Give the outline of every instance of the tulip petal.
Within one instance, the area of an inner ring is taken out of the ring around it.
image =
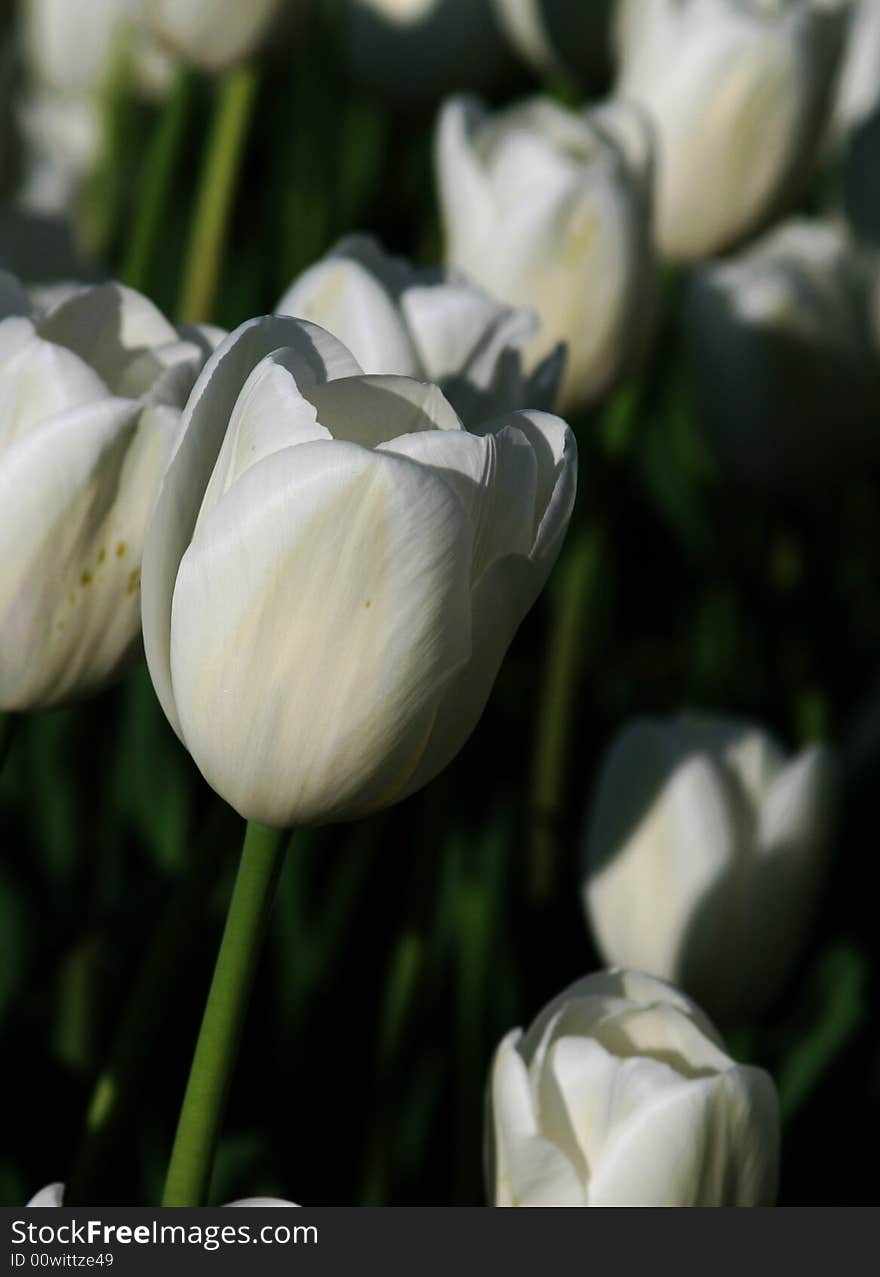
[[[552,1142],[540,1135],[526,1069],[516,1046],[520,1033],[516,1030],[506,1036],[498,1048],[493,1064],[490,1086],[489,1146],[487,1158],[487,1179],[491,1198],[496,1206],[584,1206],[585,1200],[584,1187],[574,1166]]]
[[[351,816],[395,800],[419,762],[442,690],[470,656],[470,539],[459,501],[445,482],[409,461],[340,442],[317,441],[279,452],[249,469],[205,517],[180,564],[171,620],[173,694],[186,744],[209,783],[245,817],[273,826],[312,824]]]
[[[279,1199],[272,1197],[251,1197],[253,1198],[241,1199],[225,1204],[228,1208],[265,1208],[269,1207],[288,1208],[298,1208],[300,1204],[283,1199]]]
[[[289,347],[297,361],[296,383],[301,389],[334,378],[355,375],[361,370],[352,356],[336,338],[311,324],[283,316],[265,316],[244,323],[220,344],[197,379],[183,415],[179,445],[163,481],[144,547],[142,599],[144,644],[154,688],[168,718],[179,736],[180,728],[172,690],[169,643],[172,600],[178,566],[192,535],[198,513],[239,394],[256,364],[274,351]]]
[[[140,567],[143,532],[166,459],[172,446],[179,415],[168,408],[146,409],[131,401],[105,398],[50,419],[5,451],[0,477],[0,626],[0,709],[23,709],[53,705],[100,686],[114,675],[139,643]]]
[[[470,254],[469,246],[482,240],[491,233],[496,217],[496,204],[489,182],[474,148],[473,136],[486,116],[485,108],[475,98],[455,97],[446,102],[440,112],[436,137],[436,159],[439,193],[448,240],[447,257],[455,262]]]
[[[56,1182],[43,1188],[27,1203],[27,1207],[59,1207],[63,1206],[64,1183]]]
[[[316,322],[339,338],[351,351],[365,372],[371,374],[394,374],[415,377],[425,376],[427,371],[421,364],[393,295],[378,276],[372,261],[370,270],[346,254],[343,245],[327,259],[314,265],[301,276],[284,295],[276,308],[278,313],[296,316]]]
[[[399,437],[425,431],[462,432],[461,421],[438,387],[430,383],[397,376],[358,376],[339,379],[325,385],[308,388],[303,393],[317,409],[319,421],[331,423],[333,438],[372,448]]]
[[[66,411],[108,399],[107,387],[95,372],[78,356],[63,347],[42,340],[34,335],[30,321],[14,319],[0,324],[0,447],[6,449],[42,423]]]

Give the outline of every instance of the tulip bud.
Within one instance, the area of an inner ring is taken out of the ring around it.
[[[207,71],[220,71],[247,58],[263,43],[282,7],[282,0],[150,0],[145,0],[145,20],[155,36],[184,61]]]
[[[778,1103],[772,1079],[761,1069],[739,1065],[726,1053],[715,1029],[694,1003],[667,983],[635,971],[609,970],[579,980],[544,1009],[524,1036],[519,1029],[505,1036],[496,1052],[490,1077],[487,1122],[487,1192],[496,1206],[768,1206],[775,1202],[779,1140]]]
[[[89,694],[117,675],[140,646],[139,575],[144,531],[164,466],[174,444],[182,405],[204,359],[205,346],[182,338],[145,297],[114,284],[67,291],[45,311],[35,309],[14,278],[0,273],[0,711],[44,708]]]
[[[607,69],[610,58],[610,29],[615,0],[591,0],[586,5],[579,0],[493,0],[500,25],[520,56],[541,75],[571,71],[587,82],[597,81]]]
[[[661,252],[671,260],[694,260],[728,247],[792,198],[812,158],[824,125],[844,35],[847,10],[833,0],[622,0],[618,26],[620,65],[617,94],[640,103],[649,112],[658,134],[656,233]]]
[[[60,1182],[55,1182],[43,1188],[27,1203],[27,1207],[63,1207],[65,1185]],[[270,1197],[253,1197],[255,1198],[241,1199],[225,1204],[226,1207],[244,1208],[290,1207],[298,1207],[299,1204],[283,1199],[278,1199]]]
[[[492,9],[492,0],[346,0],[348,50],[352,70],[357,81],[385,96],[400,100],[434,101],[448,91],[490,88],[511,61]]]
[[[737,256],[699,269],[689,283],[684,300],[684,331],[701,418],[725,472],[741,482],[774,488],[824,488],[835,471],[844,473],[877,454],[876,407],[880,393],[880,359],[872,337],[871,296],[878,276],[876,265],[852,245],[842,227],[804,221],[786,223]]]
[[[430,780],[457,753],[478,720],[509,641],[539,592],[561,545],[574,499],[576,469],[574,437],[562,421],[539,412],[512,412],[468,434],[439,388],[403,377],[364,375],[350,352],[330,334],[302,320],[272,315],[243,324],[216,350],[196,384],[184,414],[182,439],[164,479],[145,547],[142,596],[145,649],[155,689],[169,719],[210,784],[246,818],[276,827],[351,818],[399,800]]]
[[[720,1018],[728,1021],[763,1009],[781,988],[797,957],[824,874],[836,786],[836,770],[830,749],[814,745],[790,760],[763,730],[733,721],[684,716],[667,720],[638,720],[620,733],[604,762],[585,833],[583,899],[598,947],[606,962],[631,965],[679,984]]]
[[[505,307],[466,279],[451,272],[415,268],[404,260],[386,255],[376,241],[364,236],[350,236],[340,242],[325,259],[305,271],[287,290],[275,312],[308,319],[331,332],[351,351],[365,372],[395,374],[437,383],[462,419],[481,420],[521,407],[552,409],[564,361],[563,349],[557,348],[527,377],[523,369],[523,349],[540,327],[534,313]]]
[[[601,393],[641,347],[650,318],[653,277],[649,202],[651,146],[641,113],[624,103],[613,103],[585,113],[570,112],[547,99],[535,99],[492,117],[475,101],[454,98],[442,109],[437,136],[437,163],[440,198],[447,236],[447,260],[511,305],[533,307],[543,326],[526,349],[533,360],[545,356],[555,342],[565,340],[569,346],[562,391],[563,408],[581,407]]]

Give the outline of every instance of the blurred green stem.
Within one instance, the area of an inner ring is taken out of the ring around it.
[[[528,888],[532,901],[541,906],[551,897],[557,870],[559,832],[564,809],[566,771],[570,750],[574,717],[593,597],[601,557],[602,537],[597,527],[588,524],[577,527],[560,565],[536,728],[529,805]]]
[[[163,1206],[202,1206],[208,1191],[216,1146],[249,998],[281,868],[286,835],[282,832],[249,823],[224,931],[184,1097],[163,1196]]]
[[[19,721],[19,715],[0,713],[0,772],[4,766],[10,751]]]
[[[219,87],[212,130],[202,172],[188,250],[179,310],[180,322],[203,323],[212,318],[228,224],[258,83],[257,72],[253,66],[243,65],[228,71]]]
[[[112,1152],[125,1129],[125,1121],[140,1093],[142,1081],[152,1068],[152,1044],[161,1021],[167,1010],[169,993],[186,963],[198,919],[204,914],[206,898],[217,875],[217,820],[210,820],[160,924],[138,982],[128,1002],[126,1012],[107,1067],[101,1073],[92,1092],[78,1154],[65,1191],[65,1201],[69,1206],[93,1203],[112,1163]]]
[[[166,217],[169,199],[183,143],[193,93],[193,75],[187,68],[181,66],[172,91],[164,103],[153,133],[141,173],[134,223],[121,274],[123,281],[131,287],[144,292],[149,283],[150,270]]]

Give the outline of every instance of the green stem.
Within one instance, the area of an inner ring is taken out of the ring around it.
[[[180,322],[201,323],[211,319],[218,285],[227,229],[249,124],[256,96],[258,77],[254,66],[242,65],[228,71],[219,87],[212,130],[202,173],[190,239],[179,310]]]
[[[173,89],[164,104],[154,130],[145,159],[138,190],[137,211],[121,274],[123,281],[131,287],[143,291],[147,288],[151,267],[162,231],[183,142],[192,98],[193,78],[188,69],[182,67],[178,72]]]
[[[0,772],[4,766],[10,752],[20,719],[20,715],[0,713]]]
[[[168,1172],[162,1204],[166,1206],[203,1206],[208,1190],[216,1146],[246,1010],[281,867],[285,835],[280,831],[248,824],[242,856],[182,1106]]]
[[[536,728],[530,795],[528,884],[531,897],[536,904],[544,904],[550,898],[556,878],[558,841],[564,810],[564,790],[578,690],[591,615],[590,603],[594,593],[601,555],[601,534],[588,524],[577,529],[561,563]]]
[[[217,872],[217,820],[210,821],[162,919],[134,992],[128,1002],[125,1015],[107,1067],[100,1074],[92,1092],[78,1154],[65,1191],[65,1201],[69,1206],[94,1203],[113,1160],[113,1153],[152,1066],[151,1045],[167,1008],[169,989],[173,989],[179,971],[185,967],[199,917],[204,913],[204,903]]]

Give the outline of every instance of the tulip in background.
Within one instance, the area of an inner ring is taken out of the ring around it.
[[[835,474],[845,480],[853,467],[880,455],[876,413],[880,397],[880,363],[871,311],[873,294],[879,278],[876,262],[851,242],[843,226],[802,220],[787,222],[735,257],[698,269],[687,285],[684,302],[684,333],[700,418],[725,473],[737,481],[773,488],[824,491]]]
[[[835,113],[835,126],[841,133],[847,133],[859,127],[880,107],[880,0],[856,0],[846,44],[837,93]]]
[[[64,1205],[64,1195],[65,1185],[59,1181],[46,1186],[42,1189],[27,1203],[27,1207],[54,1207],[59,1208]],[[226,1207],[251,1208],[282,1207],[297,1207],[298,1203],[291,1202],[286,1200],[268,1197],[254,1197],[226,1203]]]
[[[366,236],[350,236],[340,242],[324,259],[305,271],[289,288],[276,307],[276,312],[307,319],[330,331],[347,346],[367,374],[391,373],[437,383],[462,419],[481,420],[519,407],[553,409],[564,360],[562,349],[550,353],[528,377],[523,367],[523,349],[540,327],[533,313],[507,308],[464,278],[449,272],[416,268],[406,261],[384,253],[376,241]]]
[[[47,310],[37,310],[13,277],[0,273],[0,711],[44,708],[90,694],[120,673],[140,647],[139,575],[144,532],[165,464],[175,443],[182,405],[204,360],[206,343],[196,331],[182,336],[144,296],[114,284],[59,290]]]
[[[277,16],[286,3],[301,3],[305,0],[142,0],[147,25],[157,39],[182,60],[207,71],[219,71],[247,58],[264,42]]]
[[[491,1069],[487,1123],[487,1193],[496,1206],[769,1206],[775,1203],[779,1142],[778,1104],[772,1079],[761,1069],[739,1065],[726,1053],[716,1030],[692,1001],[664,982],[634,971],[610,970],[578,981],[543,1009],[526,1034],[514,1030],[500,1043]]]
[[[650,178],[652,149],[642,113],[624,103],[612,103],[581,114],[567,110],[546,99],[535,99],[492,116],[476,101],[456,98],[445,105],[439,121],[436,150],[440,200],[447,238],[447,260],[511,305],[533,307],[543,325],[526,350],[532,359],[542,358],[559,339],[569,343],[561,400],[564,410],[585,406],[640,354],[652,316],[653,258],[650,241]]]
[[[695,260],[723,250],[756,228],[794,196],[811,163],[828,114],[849,10],[839,0],[778,0],[760,4],[749,0],[623,0],[618,17],[617,39],[620,64],[616,92],[639,103],[649,112],[658,134],[656,236],[663,256],[673,260]]]
[[[27,208],[44,213],[67,213],[79,187],[98,159],[107,123],[107,96],[115,74],[123,74],[137,92],[150,97],[162,97],[169,87],[173,71],[172,63],[147,31],[142,20],[142,0],[91,0],[85,5],[63,0],[23,0],[21,7],[25,86],[18,113],[24,144],[24,181],[18,198]]]
[[[356,80],[377,93],[403,101],[430,102],[453,90],[488,88],[508,69],[511,59],[493,10],[492,0],[344,0],[350,67]]]
[[[142,588],[144,641],[153,683],[166,713],[209,783],[247,819],[279,828],[356,817],[405,797],[439,773],[475,727],[513,634],[544,584],[565,534],[576,490],[574,437],[561,420],[539,412],[509,413],[469,433],[437,387],[401,377],[365,376],[350,352],[328,333],[304,321],[276,316],[247,322],[218,347],[193,390],[184,417],[182,439],[165,478],[146,540]]]
[[[685,716],[664,720],[638,720],[623,730],[613,744],[603,766],[585,830],[583,900],[601,954],[606,962],[633,966],[681,986],[720,1019],[730,1022],[761,1011],[781,989],[798,955],[824,878],[836,790],[836,761],[827,746],[811,746],[790,760],[763,729],[731,720]]]

